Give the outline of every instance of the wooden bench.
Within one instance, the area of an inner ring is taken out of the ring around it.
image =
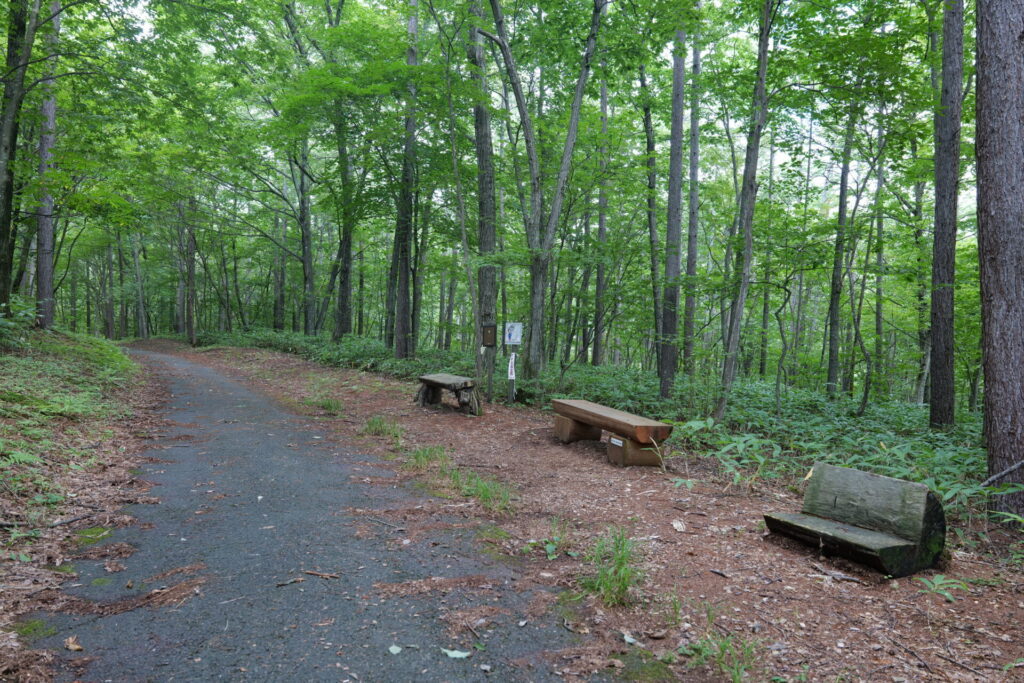
[[[815,463],[804,497],[802,513],[777,513],[764,515],[768,530],[787,535],[869,566],[894,577],[904,576],[932,567],[938,560],[944,548],[946,529],[944,511],[938,498],[925,485],[869,473],[854,469]]]
[[[673,426],[584,400],[554,399],[551,406],[555,412],[555,433],[564,444],[580,440],[600,440],[603,429],[611,432],[607,454],[608,461],[619,466],[634,465],[662,465],[657,448],[671,434]]]
[[[441,403],[443,390],[448,390],[454,393],[461,409],[467,410],[472,414],[480,417],[483,413],[482,406],[472,378],[458,376],[446,373],[420,375],[419,380],[421,384],[415,400],[418,406],[435,405]]]

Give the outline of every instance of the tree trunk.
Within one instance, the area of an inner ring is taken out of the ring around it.
[[[942,88],[939,108],[934,121],[935,147],[935,225],[932,273],[931,314],[931,371],[930,424],[933,428],[952,426],[955,414],[954,322],[954,288],[959,172],[963,58],[963,0],[945,0],[944,7],[942,63]]]
[[[690,124],[688,220],[685,283],[685,295],[683,329],[683,372],[692,378],[694,372],[694,363],[693,359],[696,298],[696,285],[697,247],[699,220],[699,151],[700,91],[701,57],[698,35],[695,31],[693,36],[692,61],[692,79],[690,93]],[[700,2],[696,4],[699,11]]]
[[[416,90],[415,79],[410,79],[406,106],[404,143],[395,235],[395,242],[397,262],[397,285],[395,315],[395,357],[400,359],[412,356],[412,318],[411,283],[412,268],[411,255],[413,232],[413,201],[415,178],[416,150]],[[407,27],[407,41],[406,63],[410,70],[418,64],[417,38],[418,34],[418,0],[408,0],[409,12]]]
[[[1024,273],[1024,196],[1019,189],[1024,185],[1024,65],[1024,0],[980,0],[978,4],[977,55],[977,120],[978,225],[983,333],[984,401],[984,423],[990,475],[996,475],[1019,463],[1024,455],[1024,297],[1020,296]],[[1024,492],[992,497],[994,506],[1001,510],[1024,515]],[[1024,483],[1024,468],[1002,477],[997,483]]]
[[[13,270],[13,249],[16,237],[14,215],[15,164],[18,147],[18,138],[20,115],[26,91],[25,84],[26,71],[31,60],[41,0],[8,0],[6,68],[3,79],[3,91],[0,100],[0,315],[4,315],[10,302]]]
[[[647,83],[645,66],[640,65],[639,76],[643,106],[643,122],[645,134],[647,191],[646,212],[650,250],[650,265],[654,326],[654,345],[657,356],[657,367],[660,368],[661,337],[663,330],[663,320],[660,263],[660,255],[657,216],[657,172],[656,143],[652,116],[651,97]]]
[[[339,277],[335,326],[333,336],[335,341],[352,332],[352,274],[353,242],[356,223],[355,196],[348,142],[347,121],[340,101],[336,105],[338,115],[334,123],[338,153],[338,160],[341,177],[341,197],[342,201],[341,218],[342,226],[339,250]]]
[[[605,293],[607,288],[605,266],[607,234],[607,211],[608,207],[607,184],[608,150],[607,144],[608,132],[608,95],[607,80],[603,77],[601,81],[600,92],[601,140],[598,153],[600,179],[599,183],[598,210],[597,263],[594,302],[594,314],[592,364],[599,367],[603,361],[603,344],[605,321]],[[606,63],[602,62],[602,68],[606,68]]]
[[[669,397],[673,387],[678,361],[678,314],[681,261],[680,253],[683,158],[683,131],[686,36],[682,30],[677,30],[673,55],[673,71],[667,211],[666,228],[664,281],[659,360],[660,395],[663,399]]]
[[[39,148],[39,173],[42,180],[42,194],[37,221],[37,263],[36,270],[37,292],[37,324],[44,329],[50,329],[54,321],[54,198],[49,185],[48,174],[52,167],[53,147],[56,135],[56,96],[53,90],[53,78],[56,68],[61,6],[59,0],[53,0],[50,9],[52,16],[47,75],[43,82],[43,88],[46,94],[42,107],[42,131]]]
[[[285,326],[287,255],[282,247],[275,252],[273,269],[274,277],[274,294],[272,326],[274,330],[283,331]],[[275,233],[279,234],[282,245],[286,244],[287,236],[287,221],[282,221],[276,212],[274,216],[275,226]]]
[[[140,249],[141,236],[135,234],[133,239],[129,237],[132,254],[136,294],[136,322],[137,336],[143,339],[148,339],[150,335],[145,295],[145,290],[139,253]]]
[[[736,376],[741,325],[751,275],[753,242],[753,217],[757,188],[756,176],[760,143],[768,112],[768,99],[766,85],[769,50],[769,41],[775,17],[782,0],[765,0],[759,24],[758,57],[750,129],[748,135],[738,215],[739,219],[738,227],[743,236],[742,263],[737,273],[738,287],[732,304],[723,367],[721,392],[713,413],[715,420],[722,420],[727,406],[729,393]]]
[[[496,249],[496,224],[495,179],[490,114],[486,99],[489,94],[486,77],[486,63],[482,37],[475,25],[471,30],[468,51],[469,60],[474,69],[474,79],[479,90],[474,107],[474,137],[477,163],[478,207],[478,252],[481,262],[477,272],[479,316],[477,324],[482,330],[482,326],[496,326],[496,308],[497,292],[496,269],[491,261]],[[475,352],[477,381],[486,380],[485,396],[489,403],[493,397],[493,379],[496,357],[496,347],[491,345]],[[483,15],[482,9],[478,0],[470,0],[470,11],[476,24],[482,23]]]
[[[840,322],[839,315],[843,286],[843,260],[846,249],[846,238],[848,215],[847,204],[849,192],[849,178],[855,127],[860,111],[860,104],[856,103],[850,106],[843,142],[840,176],[838,218],[834,247],[828,311],[828,358],[826,388],[827,395],[831,400],[837,396],[840,364]]]

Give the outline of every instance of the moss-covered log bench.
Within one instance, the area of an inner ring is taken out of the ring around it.
[[[479,416],[483,414],[482,405],[472,378],[458,376],[446,373],[438,373],[420,376],[419,380],[421,384],[415,400],[418,406],[436,405],[441,402],[443,391],[448,390],[454,393],[461,409],[465,410],[474,415]]]
[[[842,467],[816,462],[810,477],[803,501],[802,513],[777,513],[764,515],[768,530],[799,539],[827,551],[869,566],[894,577],[904,576],[932,567],[939,559],[944,548],[946,527],[944,512],[939,499],[925,485]]]
[[[650,465],[657,466],[661,464],[658,447],[672,432],[672,425],[642,417],[584,400],[554,399],[551,404],[555,414],[555,433],[564,444],[580,440],[601,440],[603,429],[611,433],[607,453],[608,461],[619,466],[634,465]]]

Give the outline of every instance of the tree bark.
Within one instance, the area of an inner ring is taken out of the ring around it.
[[[51,34],[48,41],[49,53],[46,77],[43,82],[43,88],[46,94],[42,107],[42,131],[39,148],[39,173],[42,180],[42,193],[37,220],[37,262],[36,271],[37,293],[37,325],[43,329],[50,329],[54,321],[54,197],[48,181],[48,175],[51,168],[56,134],[56,96],[53,90],[60,26],[60,0],[52,0],[50,11],[53,17],[51,21]]]
[[[831,400],[836,397],[838,389],[840,362],[840,304],[843,288],[843,259],[845,255],[848,214],[849,178],[855,127],[860,111],[860,103],[855,103],[850,106],[844,134],[841,161],[838,214],[836,234],[834,245],[828,309],[828,358],[826,388],[827,395]]]
[[[1019,189],[1024,185],[1024,44],[1024,0],[979,0],[977,12],[977,128],[978,216],[983,340],[984,394],[984,427],[988,450],[988,471],[992,476],[1004,471],[1024,458],[1024,291],[1024,230],[1024,196]],[[992,497],[994,508],[1024,515],[1024,492]],[[1024,483],[1024,468],[1004,477],[999,483]]]
[[[931,389],[929,423],[934,429],[953,425],[955,414],[954,320],[954,288],[960,158],[960,140],[963,61],[963,0],[944,0],[941,98],[934,122],[935,146],[935,225],[932,270],[931,315]]]
[[[496,215],[495,182],[490,112],[487,102],[489,94],[486,77],[486,60],[482,36],[477,29],[483,18],[482,8],[478,0],[470,0],[470,12],[476,24],[471,28],[468,57],[474,71],[474,79],[479,92],[474,107],[474,136],[477,165],[478,224],[477,229],[478,252],[481,262],[477,270],[479,318],[477,323],[482,340],[482,326],[496,326],[496,310],[497,292],[496,269],[492,261],[496,247]],[[486,399],[489,403],[493,397],[493,379],[496,356],[496,346],[478,348],[475,354],[477,379],[482,382],[486,377],[485,390]]]
[[[659,340],[659,366],[660,394],[663,399],[669,397],[672,391],[678,362],[678,315],[681,262],[680,254],[683,159],[683,133],[686,36],[682,30],[677,30],[673,55],[673,67],[668,190],[665,247],[665,260],[661,334]]]
[[[692,79],[690,91],[690,125],[688,217],[683,332],[683,370],[686,375],[692,377],[695,369],[693,360],[696,298],[697,245],[699,221],[699,152],[700,92],[701,58],[698,33],[694,32],[692,39]],[[698,10],[700,6],[699,0],[697,4]]]
[[[663,320],[660,263],[660,254],[657,215],[657,170],[656,143],[652,116],[651,97],[647,83],[645,66],[641,65],[639,71],[646,148],[646,176],[647,180],[646,213],[650,250],[649,248],[654,326],[654,344],[656,355],[657,367],[660,368],[660,342],[663,329]]]
[[[18,147],[18,136],[21,110],[26,92],[25,83],[26,71],[31,60],[41,0],[8,0],[6,68],[3,79],[3,91],[0,97],[0,315],[4,315],[10,302],[13,268],[13,248],[16,236],[14,217],[15,164]]]
[[[598,153],[599,157],[599,173],[597,253],[598,257],[595,283],[592,364],[599,367],[603,361],[603,346],[605,330],[605,295],[607,287],[606,278],[605,260],[607,237],[607,213],[608,207],[607,184],[608,152],[607,140],[608,136],[608,96],[607,79],[603,77],[601,81],[600,92],[601,140]],[[585,292],[590,282],[585,282],[583,291]],[[602,62],[602,68],[606,68],[606,63]]]
[[[416,101],[417,95],[415,79],[410,76],[406,106],[404,142],[395,236],[397,263],[397,285],[395,315],[395,358],[410,358],[413,352],[412,325],[411,279],[412,271],[411,253],[413,233],[413,203],[416,157]],[[407,41],[406,63],[410,70],[418,64],[418,0],[408,0],[409,12],[407,27]]]

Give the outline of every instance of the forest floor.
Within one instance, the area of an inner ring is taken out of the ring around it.
[[[462,414],[451,404],[425,409],[413,405],[416,384],[353,370],[326,368],[291,355],[262,350],[223,348],[194,351],[174,342],[152,341],[138,347],[182,358],[237,380],[311,423],[327,440],[360,454],[349,477],[353,485],[375,488],[382,503],[348,508],[355,538],[383,544],[400,554],[439,544],[437,534],[469,533],[478,555],[513,575],[515,591],[529,596],[528,607],[488,605],[496,590],[492,583],[475,581],[470,559],[458,588],[477,597],[477,606],[444,611],[454,645],[480,659],[486,651],[501,652],[497,641],[524,621],[555,623],[563,638],[542,630],[543,667],[503,678],[575,680],[618,676],[628,680],[992,681],[1024,678],[1024,644],[1019,627],[1024,617],[1024,575],[982,551],[956,548],[944,568],[895,581],[841,559],[824,557],[797,542],[765,534],[763,512],[800,509],[798,490],[768,481],[738,489],[720,476],[713,459],[694,453],[670,454],[667,474],[655,468],[614,468],[604,460],[605,445],[588,441],[564,446],[553,437],[551,414],[530,408],[488,405],[482,418]],[[596,570],[589,557],[596,542],[615,528],[624,529],[635,545],[632,560],[641,578],[626,606],[610,607],[580,588]],[[411,470],[410,454],[440,446],[458,469],[501,481],[513,491],[512,510],[494,513],[454,488],[435,463]],[[357,596],[360,612],[397,596],[407,601],[424,592],[424,581],[374,582],[372,590]],[[389,425],[390,436],[367,435],[367,424]],[[437,573],[451,583],[462,568],[456,563]],[[393,498],[395,486],[429,495]],[[373,669],[356,679],[374,680]]]

